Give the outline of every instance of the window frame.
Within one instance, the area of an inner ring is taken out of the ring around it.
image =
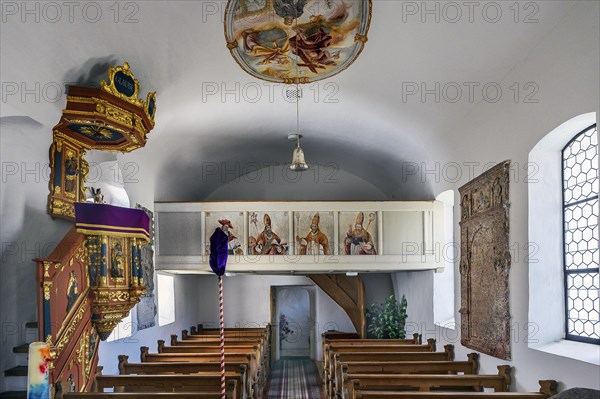
[[[599,197],[598,192],[584,199],[579,199],[567,204],[565,198],[566,187],[565,174],[565,151],[576,141],[583,135],[591,130],[596,130],[597,135],[597,124],[594,123],[573,136],[561,150],[561,162],[562,216],[562,248],[563,258],[562,262],[564,290],[563,294],[565,317],[564,325],[565,337],[566,340],[591,344],[600,345],[600,338],[593,338],[572,334],[570,333],[569,324],[570,317],[569,298],[568,276],[572,275],[590,273],[596,273],[600,274],[600,267],[581,269],[573,269],[569,270],[567,267],[567,246],[566,235],[567,231],[566,220],[566,210],[570,207],[588,202],[598,201]]]

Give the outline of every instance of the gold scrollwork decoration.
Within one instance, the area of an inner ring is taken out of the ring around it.
[[[134,76],[130,69],[130,66],[128,62],[124,62],[123,66],[118,66],[109,68],[108,73],[108,83],[104,80],[101,81],[101,85],[102,89],[113,95],[139,107],[144,107],[144,103],[143,100],[138,99],[139,87],[139,82]],[[116,88],[115,81],[115,75],[120,72],[130,78],[133,82],[133,93],[130,97],[122,93]]]
[[[77,328],[85,313],[87,306],[88,300],[86,297],[81,304],[66,328],[62,334],[59,333],[61,336],[56,346],[57,353],[61,353],[66,345],[71,339],[73,334]]]
[[[44,299],[48,301],[50,300],[50,296],[51,292],[50,292],[52,285],[52,281],[44,281],[43,284]]]
[[[146,105],[145,109],[146,113],[152,122],[153,126],[154,124],[154,119],[156,112],[156,92],[149,92],[147,95],[146,101]],[[152,105],[152,110],[149,109],[150,105],[151,103]]]

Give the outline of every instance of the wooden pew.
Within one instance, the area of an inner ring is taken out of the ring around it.
[[[230,337],[234,338],[239,337],[239,338],[252,337],[267,337],[268,333],[264,330],[258,331],[232,330],[225,330],[224,333],[225,337]],[[189,334],[188,330],[182,330],[182,339],[191,339],[205,337],[220,337],[220,331],[212,332],[207,332],[203,334]]]
[[[156,362],[134,363],[129,363],[127,355],[118,355],[119,363],[118,367],[120,375],[144,375],[149,374],[153,375],[170,374],[191,374],[213,372],[221,372],[221,364],[214,362]],[[256,387],[247,371],[248,365],[243,363],[239,363],[225,362],[225,368],[226,372],[237,373],[241,374],[241,381],[240,392],[246,392],[244,396],[250,398],[254,397],[254,390]]]
[[[479,355],[476,353],[471,353],[467,355],[467,361],[427,361],[385,362],[376,361],[366,362],[351,362],[341,363],[336,367],[333,387],[336,395],[341,394],[340,389],[347,384],[344,379],[347,375],[358,374],[455,374],[459,373],[468,374],[477,374],[479,367]]]
[[[216,391],[188,392],[153,392],[133,393],[111,392],[113,393],[95,392],[77,393],[63,392],[58,383],[55,399],[221,399],[221,394],[220,389]],[[236,399],[236,391],[237,387],[235,379],[227,382],[226,393],[226,399]]]
[[[204,336],[200,336],[189,339],[182,340],[178,340],[176,335],[171,335],[171,341],[170,343],[172,347],[179,346],[210,346],[220,348],[220,338],[214,337],[210,337],[210,339],[205,339]],[[226,337],[225,342],[225,346],[228,347],[257,346],[262,358],[268,353],[265,341],[261,338],[232,338]],[[158,340],[159,350],[161,346],[164,346],[164,340]]]
[[[336,331],[328,331],[321,334],[322,348],[323,359],[326,352],[326,345],[330,340],[355,339],[361,339],[361,336],[357,333],[344,332]]]
[[[165,340],[158,340],[158,353],[220,353],[220,345],[201,343],[186,345],[164,346]],[[241,352],[256,353],[257,357],[261,353],[258,344],[236,343],[232,343],[226,342],[225,349],[226,352]]]
[[[539,381],[540,389],[538,393],[532,392],[527,393],[513,392],[413,392],[404,392],[400,391],[396,392],[390,391],[364,391],[359,388],[354,393],[354,398],[359,399],[478,399],[545,399],[557,394],[557,382],[553,380],[543,380]]]
[[[257,370],[259,370],[258,378],[262,381],[260,385],[265,386],[269,372],[270,356],[267,346],[262,338],[250,338],[246,339],[238,338],[226,338],[225,344],[226,352],[234,352],[247,351],[242,347],[247,345],[258,346],[254,353],[257,364]],[[171,349],[165,349],[164,340],[158,340],[158,353],[197,353],[201,351],[195,348],[209,346],[213,349],[207,349],[203,352],[215,352],[220,353],[220,338],[216,338],[209,342],[205,342],[204,337],[197,336],[201,339],[196,341],[196,337],[182,341],[178,340],[176,335],[171,335]],[[187,349],[176,349],[182,347]]]
[[[95,392],[85,393],[65,393],[60,396],[56,396],[56,399],[221,399],[221,393],[220,392],[192,392],[160,393],[145,392],[143,393],[99,393]],[[228,389],[226,399],[235,399],[233,392]]]
[[[269,342],[266,334],[252,336],[254,335],[245,336],[237,334],[231,335],[225,334],[225,344],[239,343],[254,344],[259,345],[259,349],[265,358],[268,354],[269,350]],[[220,335],[198,335],[190,336],[186,330],[182,330],[182,341],[178,340],[176,335],[171,335],[171,346],[177,346],[184,345],[182,346],[195,345],[199,343],[212,344],[210,345],[216,344],[220,345]]]
[[[492,388],[496,392],[508,392],[510,387],[511,379],[510,373],[511,369],[508,365],[498,366],[498,375],[450,375],[416,374],[351,374],[344,376],[344,381],[348,381],[342,389],[342,399],[355,398],[354,391],[378,390],[393,389],[399,388],[409,390],[430,391],[431,389],[460,390],[476,392],[481,391],[485,388]]]
[[[394,362],[415,361],[454,361],[454,345],[448,344],[444,346],[444,352],[344,352],[335,354],[333,364],[353,362],[370,362],[374,361],[385,362],[396,361]],[[335,383],[335,367],[333,366],[328,368],[327,372],[323,381],[325,392],[329,395],[333,395]]]
[[[370,339],[348,338],[358,334],[352,333],[340,333],[343,334],[349,334],[349,337],[341,335],[344,338],[337,338],[337,336],[325,336],[326,333],[322,334],[323,340],[322,344],[323,348],[322,352],[323,356],[323,370],[325,370],[325,359],[327,358],[329,349],[327,344],[340,344],[348,346],[373,346],[389,343],[391,344],[422,345],[422,338],[421,334],[415,333],[412,339]]]
[[[366,346],[347,345],[343,343],[331,343],[327,345],[327,355],[324,359],[323,369],[325,378],[324,383],[330,382],[335,378],[336,362],[335,355],[343,353],[382,353],[386,352],[390,353],[405,352],[435,352],[436,348],[435,339],[428,339],[426,345],[404,344],[403,343],[397,344],[393,343],[381,344],[373,344]]]
[[[198,324],[197,327],[195,326],[190,327],[190,331],[192,335],[213,334],[220,334],[220,328],[205,328],[203,324]],[[270,324],[264,327],[252,328],[245,328],[237,327],[233,328],[229,327],[230,328],[225,328],[225,331],[231,331],[254,332],[270,332]]]
[[[216,373],[207,373],[187,375],[179,375],[175,374],[169,375],[98,375],[95,379],[96,388],[98,392],[102,392],[107,388],[114,388],[116,392],[176,392],[180,391],[193,392],[220,392],[221,382],[221,372]],[[244,397],[239,390],[240,377],[239,373],[226,373],[226,379],[236,383],[234,394],[235,399]]]
[[[216,353],[211,354],[201,353],[161,353],[157,354],[149,353],[149,347],[140,347],[141,352],[140,359],[141,363],[152,362],[191,362],[198,363],[202,362],[209,363],[216,363],[220,364],[220,354]],[[248,375],[254,389],[260,391],[264,385],[264,372],[261,370],[254,354],[242,352],[244,353],[225,353],[225,363],[242,363],[247,365]]]

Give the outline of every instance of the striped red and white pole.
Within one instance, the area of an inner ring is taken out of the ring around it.
[[[223,279],[221,274],[219,277],[219,301],[220,323],[220,342],[221,364],[221,398],[226,399],[226,392],[225,369],[225,342],[223,308]]]

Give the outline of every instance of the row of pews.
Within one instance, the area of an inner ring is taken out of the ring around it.
[[[220,333],[218,329],[205,329],[201,324],[188,330],[183,330],[181,340],[175,335],[171,336],[170,345],[166,345],[164,340],[158,340],[157,353],[150,353],[149,347],[140,347],[141,355],[139,363],[130,363],[128,355],[119,355],[119,375],[102,375],[101,366],[93,384],[92,392],[86,393],[56,392],[56,399],[99,399],[120,398],[139,399],[146,398],[183,399],[187,398],[210,399],[221,399],[221,372]],[[270,326],[263,328],[229,328],[225,330],[225,364],[227,399],[260,399],[267,384],[270,358]],[[111,389],[114,392],[103,392]]]
[[[468,354],[466,360],[454,361],[454,345],[445,345],[443,351],[436,351],[436,343],[434,339],[428,339],[426,343],[422,342],[421,334],[414,334],[412,339],[375,340],[360,339],[356,333],[328,332],[322,335],[323,353],[322,373],[323,387],[328,399],[438,399],[443,398],[466,399],[478,398],[501,399],[544,399],[556,394],[557,383],[553,380],[540,381],[540,391],[532,393],[509,392],[511,383],[511,367],[507,365],[498,366],[498,373],[491,375],[478,374],[479,366],[479,355],[475,353]]]

